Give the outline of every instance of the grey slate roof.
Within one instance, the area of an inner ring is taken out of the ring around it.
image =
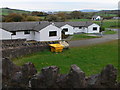
[[[2,23],[2,28],[8,31],[16,31],[29,30],[33,30],[33,29],[37,24],[38,26],[38,22],[12,22],[10,23]]]
[[[87,27],[93,24],[92,22],[88,21],[85,22],[81,21],[82,22],[54,22],[57,27],[61,27],[67,24],[70,25],[74,27],[82,27],[80,26],[84,27]]]
[[[44,22],[38,22],[40,23],[33,28],[33,29],[37,31],[39,31],[52,23],[46,21]]]
[[[67,24],[68,24],[74,27],[81,27],[79,26],[87,27],[92,24],[94,23],[90,22],[86,21],[88,22],[54,22],[42,21],[40,22],[15,22],[5,23],[7,22],[2,23],[2,27],[0,27],[0,28],[4,29],[8,31],[19,31],[28,30],[32,30],[39,31],[52,23],[54,23],[54,25],[60,28],[61,27]]]

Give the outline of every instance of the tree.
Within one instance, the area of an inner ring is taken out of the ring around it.
[[[74,11],[70,13],[71,17],[74,19],[78,19],[83,18],[84,14],[82,12],[78,11]]]
[[[35,18],[35,16],[27,16],[26,19],[26,21],[39,21],[41,19]]]
[[[46,16],[48,14],[44,12],[33,11],[31,14],[33,16]]]
[[[60,21],[66,21],[67,15],[66,17],[66,13],[62,12],[61,12],[56,15],[59,17]]]
[[[18,22],[26,20],[25,19],[22,15],[14,13],[10,14],[9,15],[5,17],[5,22]]]
[[[59,21],[60,18],[56,15],[49,15],[47,16],[46,16],[45,20],[50,21],[54,21],[55,22]]]

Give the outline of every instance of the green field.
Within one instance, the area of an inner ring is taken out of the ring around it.
[[[73,40],[80,40],[87,39],[96,38],[100,38],[100,36],[88,36],[91,34],[77,34],[73,35],[74,36],[70,39]]]
[[[102,68],[108,64],[113,64],[116,68],[118,64],[118,45],[117,41],[110,41],[112,42],[103,43],[98,45],[86,46],[82,47],[70,48],[69,50],[65,50],[61,53],[53,53],[47,50],[42,52],[37,53],[29,55],[26,56],[21,58],[15,59],[13,60],[15,64],[19,65],[23,65],[25,63],[30,62],[34,63],[38,71],[40,71],[41,68],[48,66],[54,65],[60,67],[60,73],[68,73],[70,69],[70,65],[75,64],[79,66],[86,74],[87,75],[95,74],[100,72]]]
[[[103,22],[102,26],[105,28],[118,28],[118,20],[103,20]],[[92,22],[96,23],[100,25],[101,21],[94,21]]]
[[[106,35],[109,34],[117,34],[117,31],[107,30],[104,31],[106,32],[102,33]]]
[[[83,21],[90,21],[90,19],[69,19],[71,20],[67,20],[70,21],[76,22]]]

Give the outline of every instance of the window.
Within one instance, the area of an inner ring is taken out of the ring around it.
[[[79,29],[82,29],[82,27],[79,27]]]
[[[63,28],[64,33],[65,32],[68,32],[68,28]]]
[[[30,31],[24,31],[24,34],[30,34]]]
[[[57,31],[50,31],[49,33],[49,37],[53,36],[57,36]]]
[[[16,35],[16,31],[12,31],[12,35]]]
[[[97,30],[97,27],[93,27],[93,30]]]

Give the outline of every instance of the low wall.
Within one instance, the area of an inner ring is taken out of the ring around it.
[[[22,39],[24,40],[20,39],[22,40],[16,39],[18,40],[3,40],[2,43],[2,57],[5,58],[6,58],[6,57],[11,59],[14,58],[21,57],[25,55],[31,54],[37,52],[43,51],[44,50],[49,49],[49,44],[54,43],[58,43],[58,41],[48,42],[26,42],[26,40]]]
[[[27,40],[25,39],[14,39],[10,40],[1,40],[0,41],[2,41],[2,46],[10,45],[21,44],[25,42]]]
[[[2,57],[5,58],[6,57],[11,59],[14,58],[22,57],[22,56],[30,54],[37,52],[39,52],[50,48],[47,46],[42,46],[38,45],[36,46],[26,46],[15,48],[9,49],[11,48],[2,50]]]
[[[71,67],[69,73],[65,74],[60,74],[59,71],[60,68],[56,66],[52,66],[46,67],[40,70],[42,71],[38,73],[34,65],[35,64],[33,64],[29,62],[21,66],[17,66],[8,59],[7,58],[3,58],[2,64],[3,62],[2,69],[3,67],[2,76],[2,87],[8,89],[14,88],[18,88],[21,90],[23,90],[19,88],[23,88],[27,90],[31,90],[37,88],[61,88],[59,89],[66,88],[71,88],[71,90],[74,88],[117,88],[115,89],[120,88],[120,83],[117,82],[117,69],[112,65],[110,65],[110,64],[103,68],[99,74],[92,75],[88,77],[85,74],[79,67],[75,65],[71,65]]]

